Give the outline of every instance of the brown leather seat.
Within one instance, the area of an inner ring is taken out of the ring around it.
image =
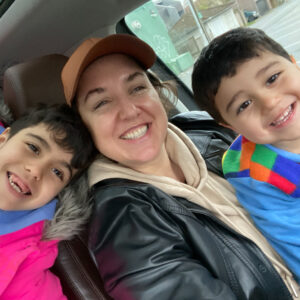
[[[34,59],[30,61],[12,66],[5,71],[3,81],[3,90],[4,100],[11,110],[15,119],[25,112],[27,108],[32,106],[37,103],[65,103],[62,85],[60,78],[60,72],[68,57],[62,55],[54,54]],[[96,265],[93,260],[86,243],[87,233],[87,227],[81,234],[72,240],[59,242],[59,254],[52,271],[60,278],[64,292],[68,299],[73,300],[104,300],[111,299],[105,292],[102,280],[98,272]]]
[[[62,84],[60,78],[60,73],[68,58],[65,55],[54,54],[37,58],[30,61],[12,66],[5,71],[3,79],[3,89],[4,101],[10,108],[15,119],[25,112],[27,108],[39,103],[65,103]]]

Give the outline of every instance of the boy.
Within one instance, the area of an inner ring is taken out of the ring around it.
[[[296,280],[300,283],[300,136],[300,70],[283,48],[259,29],[237,28],[223,34],[212,41],[201,53],[199,58],[195,64],[192,76],[192,84],[195,98],[202,109],[207,111],[218,122],[224,126],[232,129],[241,135],[237,138],[223,157],[223,172],[228,181],[235,187],[237,196],[242,205],[247,209],[256,224],[272,245],[282,257],[295,275]]]
[[[78,116],[66,105],[59,106],[39,107],[16,121],[0,135],[0,255],[0,299],[66,299],[63,295],[59,281],[49,270],[53,264],[57,255],[57,243],[61,236],[65,236],[61,230],[59,236],[51,240],[44,239],[45,231],[54,225],[48,221],[52,219],[55,213],[56,202],[55,197],[88,166],[94,156],[95,152],[90,135]],[[61,229],[69,230],[61,220]],[[63,209],[64,203],[60,203],[60,210]]]

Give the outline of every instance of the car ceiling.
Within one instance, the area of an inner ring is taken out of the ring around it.
[[[115,32],[116,23],[132,10],[146,2],[146,0],[15,0],[0,20],[0,74],[3,74],[6,68],[16,63],[24,61],[31,58],[52,53],[60,53],[68,55],[82,40],[90,36],[104,36]]]

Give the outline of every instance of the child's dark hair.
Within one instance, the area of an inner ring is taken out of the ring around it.
[[[242,63],[252,58],[260,56],[260,52],[267,51],[283,57],[291,61],[289,54],[285,51],[283,47],[265,34],[262,30],[241,27],[229,31],[217,37],[209,43],[209,45],[202,49],[200,56],[194,66],[192,77],[192,87],[195,100],[201,109],[205,110],[218,122],[225,122],[215,106],[214,99],[219,87],[222,78],[235,76],[237,67]]]
[[[89,132],[81,120],[80,116],[75,112],[66,104],[47,105],[43,104],[40,104],[27,113],[12,123],[10,127],[9,140],[21,130],[39,125],[44,124],[51,133],[51,136],[57,145],[66,151],[72,153],[73,157],[71,161],[71,165],[74,169],[82,170],[89,166],[97,153]]]

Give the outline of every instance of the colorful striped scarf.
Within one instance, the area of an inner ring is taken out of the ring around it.
[[[256,180],[268,183],[276,187],[292,197],[296,198],[300,197],[300,164],[279,154],[262,144],[256,144],[248,140],[244,136],[239,136],[225,153],[223,157],[223,171],[225,178],[250,177]]]

